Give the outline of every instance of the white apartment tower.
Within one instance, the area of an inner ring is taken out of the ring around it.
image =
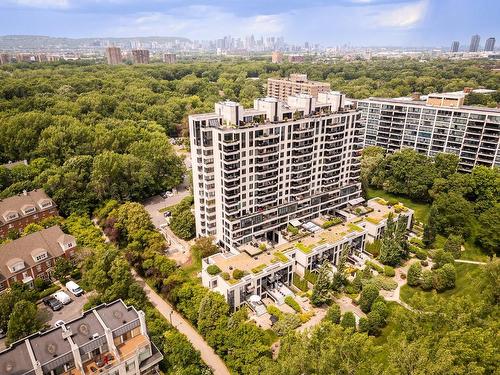
[[[233,251],[244,244],[259,238],[279,244],[281,231],[293,219],[305,221],[346,206],[348,201],[360,197],[360,152],[363,140],[363,128],[359,122],[360,112],[345,105],[344,95],[337,92],[318,93],[318,98],[303,94],[289,97],[287,104],[275,98],[265,98],[254,100],[254,109],[245,109],[238,103],[229,101],[217,103],[213,113],[193,115],[189,117],[197,236],[213,235],[225,250]]]

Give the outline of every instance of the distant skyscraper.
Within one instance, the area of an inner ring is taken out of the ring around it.
[[[459,46],[459,41],[453,41],[451,48],[451,52],[458,52]]]
[[[0,65],[6,64],[11,62],[11,58],[10,54],[6,53],[0,53]]]
[[[477,52],[479,48],[480,36],[476,34],[472,36],[469,49],[469,52]]]
[[[121,49],[117,47],[107,47],[106,50],[106,57],[108,64],[112,65],[116,65],[121,63],[122,62]]]
[[[272,54],[272,63],[274,63],[278,64],[283,62],[283,53],[278,51],[274,51]]]
[[[163,56],[163,61],[168,64],[175,64],[177,62],[176,59],[176,54],[172,53],[165,53]]]
[[[485,51],[494,51],[495,43],[495,38],[493,37],[491,37],[487,39],[485,45]]]
[[[133,63],[136,64],[149,64],[150,61],[149,50],[141,49],[134,49],[136,50],[132,50]]]

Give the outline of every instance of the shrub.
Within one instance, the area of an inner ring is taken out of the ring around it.
[[[399,201],[396,199],[389,199],[387,202],[387,204],[391,206],[395,206],[398,205]]]
[[[423,270],[422,273],[420,285],[423,290],[430,290],[433,288],[434,284],[434,279],[433,272],[428,270]]]
[[[378,296],[379,295],[379,291],[377,287],[372,283],[369,283],[364,286],[360,296],[359,303],[360,308],[363,312],[367,313],[370,311],[372,304]]]
[[[384,266],[384,275],[390,277],[394,277],[395,275],[395,271],[393,267],[389,266]]]
[[[413,237],[409,240],[410,244],[411,244],[415,245],[421,248],[424,248],[425,246],[424,242],[419,238],[417,237]]]
[[[373,243],[367,243],[366,248],[367,251],[372,254],[373,257],[378,257],[380,254],[381,243],[380,240],[376,239]]]
[[[213,276],[216,275],[221,272],[221,270],[217,265],[211,264],[213,265],[209,265],[206,270],[207,270],[207,273]]]
[[[428,256],[428,253],[424,250],[417,247],[415,253],[416,257],[421,260],[426,260]]]
[[[336,303],[332,304],[327,311],[325,318],[325,320],[329,321],[336,324],[339,324],[341,319],[341,313],[340,306]]]
[[[378,276],[372,280],[371,283],[373,283],[378,289],[389,290],[394,290],[396,289],[398,285],[396,281],[391,278],[390,278],[383,276]]]
[[[42,291],[39,295],[39,299],[42,299],[54,293],[60,289],[60,286],[54,284],[54,285]]]
[[[356,322],[354,314],[351,312],[346,312],[342,317],[340,325],[344,328],[356,328]]]
[[[260,243],[259,246],[259,250],[264,251],[268,248],[267,247],[265,243]]]
[[[335,217],[330,220],[326,221],[322,224],[322,228],[325,229],[327,229],[331,227],[339,224],[342,223],[342,219]]]
[[[223,272],[222,274],[221,272],[221,277],[225,280],[229,280],[230,278],[230,277],[229,273],[225,272]]]
[[[429,264],[427,260],[421,260],[420,262],[421,266],[425,267],[429,266],[427,265]]]
[[[419,262],[415,263],[414,263],[409,267],[408,274],[407,284],[410,286],[414,287],[419,285],[421,276],[422,276],[422,268]]]
[[[375,270],[379,273],[383,273],[384,269],[384,268],[373,262],[369,261],[368,260],[365,264]]]
[[[284,313],[279,309],[276,306],[272,305],[268,305],[267,307],[267,311],[269,314],[274,316],[279,319],[283,316]]]
[[[302,311],[301,307],[300,306],[294,298],[290,296],[286,296],[284,300],[287,305],[289,306],[298,313],[301,313]]]
[[[455,288],[456,276],[456,272],[455,267],[451,264],[446,264],[441,268],[437,269],[434,273],[434,277],[433,279],[434,283],[433,285],[435,289],[439,292],[449,289]]]
[[[307,322],[315,315],[314,311],[311,311],[307,312],[301,313],[298,315],[301,322],[303,324]]]
[[[434,262],[433,268],[436,269],[440,268],[446,264],[454,264],[454,259],[451,253],[448,253],[441,249],[439,249],[434,252],[432,258]]]
[[[287,231],[293,235],[297,235],[299,233],[299,229],[289,224],[287,227]]]
[[[306,270],[305,272],[304,279],[311,283],[311,284],[315,284],[317,280],[318,276],[317,273]]]
[[[306,292],[308,289],[307,281],[305,279],[301,279],[301,278],[298,274],[294,273],[293,276],[293,285],[303,292]]]
[[[245,275],[244,271],[237,269],[236,268],[233,272],[233,278],[236,280],[238,280],[244,277]]]

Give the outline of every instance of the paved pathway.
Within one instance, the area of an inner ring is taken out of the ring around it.
[[[202,360],[210,367],[215,375],[231,375],[225,364],[209,345],[205,342],[202,336],[177,312],[173,310],[172,306],[168,303],[160,296],[140,277],[133,271],[134,277],[143,288],[149,300],[160,313],[180,332],[186,336],[196,350],[200,351]]]
[[[479,265],[485,265],[488,263],[484,262],[476,261],[460,259],[455,259],[455,262],[460,263],[474,264]]]

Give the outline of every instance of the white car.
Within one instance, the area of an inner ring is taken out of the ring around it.
[[[83,295],[84,292],[82,288],[77,284],[73,281],[69,281],[65,285],[69,292],[71,292],[74,296],[78,297],[82,295]]]
[[[64,305],[68,304],[73,301],[72,300],[67,293],[66,293],[62,291],[55,292],[52,296],[62,303]]]
[[[66,323],[62,320],[58,320],[54,323],[54,327],[60,327],[64,325]]]

